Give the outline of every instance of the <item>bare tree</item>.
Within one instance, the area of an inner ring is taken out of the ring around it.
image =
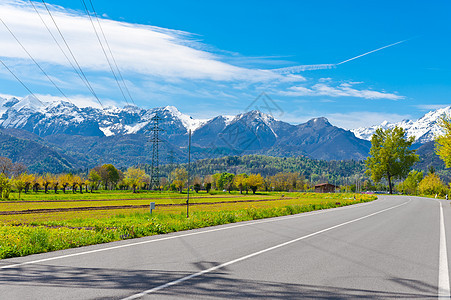
[[[17,162],[13,164],[11,174],[14,177],[18,177],[22,174],[27,173],[27,167],[23,164],[19,162]]]
[[[3,174],[8,177],[10,176],[13,169],[13,164],[11,160],[11,159],[4,157],[0,157],[0,174]]]

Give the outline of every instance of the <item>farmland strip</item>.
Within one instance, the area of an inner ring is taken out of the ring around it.
[[[102,210],[125,209],[143,208],[147,208],[150,206],[147,204],[145,205],[123,205],[91,207],[62,208],[50,209],[31,209],[16,211],[1,211],[0,215],[14,215],[25,214],[48,213],[60,212],[79,211]],[[239,203],[265,202],[270,201],[290,200],[294,198],[288,197],[280,198],[250,200],[242,200],[226,201],[210,202],[194,203],[190,203],[190,205],[214,205],[218,204]],[[179,204],[157,204],[156,207],[170,207],[185,206],[186,204],[183,203]]]
[[[146,200],[163,200],[182,199],[186,199],[186,195],[185,197],[170,197],[156,198],[158,197],[150,198],[135,198],[113,199],[115,198],[109,199],[84,199],[62,200],[27,200],[5,201],[1,201],[0,204],[27,203],[44,203],[49,202],[47,203],[58,202],[91,202],[114,201],[130,201],[137,200],[135,201]],[[202,199],[229,198],[233,198],[249,196],[250,195],[230,195],[226,196],[222,195],[214,196],[193,196],[195,197],[190,196],[190,199]]]

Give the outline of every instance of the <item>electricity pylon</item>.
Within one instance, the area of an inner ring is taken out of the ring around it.
[[[164,130],[159,128],[159,124],[161,120],[162,121],[157,112],[154,117],[151,118],[151,123],[152,127],[150,131],[151,131],[151,135],[150,140],[152,144],[152,153],[151,168],[151,172],[150,189],[158,190],[160,187],[160,183],[159,160],[159,145],[161,141],[159,137],[159,132]]]

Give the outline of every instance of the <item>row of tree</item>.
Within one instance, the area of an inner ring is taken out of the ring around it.
[[[4,199],[8,199],[12,189],[16,190],[19,194],[19,199],[22,192],[28,193],[31,190],[35,192],[42,190],[47,194],[51,189],[57,194],[59,190],[66,194],[66,190],[70,190],[74,193],[78,191],[81,193],[96,190],[101,186],[105,189],[122,188],[120,189],[131,188],[135,193],[137,187],[149,186],[150,180],[149,176],[145,174],[144,170],[132,167],[128,168],[126,172],[122,172],[110,164],[107,164],[93,168],[88,175],[66,174],[61,174],[57,175],[48,173],[42,175],[34,174],[29,174],[23,172],[9,176],[4,172],[0,173],[0,196]]]
[[[233,190],[239,191],[240,193],[252,191],[254,194],[257,190],[272,191],[304,191],[312,189],[312,185],[309,180],[306,180],[304,176],[294,172],[280,172],[272,176],[268,176],[264,177],[260,174],[247,173],[236,174],[225,172],[202,176],[194,176],[190,181],[190,187],[197,192],[202,189],[208,192],[212,189],[222,191],[226,191],[230,192]],[[165,177],[160,188],[176,190],[182,192],[183,188],[187,188],[188,180],[188,172],[183,168],[176,168],[170,175],[168,181]]]
[[[5,173],[0,174],[0,194],[3,198],[7,198],[12,188],[20,193],[25,192],[42,190],[47,194],[51,189],[54,193],[70,191],[83,193],[99,189],[132,189],[135,193],[137,188],[150,188],[150,177],[141,169],[132,167],[122,172],[109,163],[91,169],[88,175],[66,174],[55,175],[48,173],[42,175],[22,173],[8,178]],[[299,173],[291,172],[280,172],[272,176],[263,177],[259,174],[234,174],[225,172],[204,176],[193,176],[190,180],[190,188],[197,192],[205,189],[208,193],[211,189],[229,191],[236,190],[241,193],[250,191],[254,193],[258,190],[269,191],[312,191],[315,185]],[[424,178],[423,172],[412,170],[404,181],[399,181],[393,188],[398,192],[413,194],[443,195],[448,193],[446,186],[435,173],[432,167]],[[183,168],[176,168],[168,178],[161,178],[160,185],[156,188],[162,190],[172,190],[181,192],[188,187],[188,171]],[[348,182],[337,189],[342,191],[355,192],[377,190],[384,190],[385,186],[379,183],[375,184],[369,179],[362,181]]]

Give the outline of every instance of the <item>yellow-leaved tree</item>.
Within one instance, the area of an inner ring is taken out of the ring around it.
[[[420,194],[429,195],[433,195],[437,194],[440,195],[444,195],[446,192],[446,188],[445,186],[438,176],[434,173],[430,173],[421,180],[418,187]]]
[[[233,178],[233,182],[234,186],[238,188],[240,192],[241,195],[242,193],[243,192],[241,191],[246,190],[247,193],[248,188],[247,181],[248,175],[244,173],[242,174],[237,175]]]
[[[247,184],[254,194],[256,194],[255,193],[259,187],[260,187],[264,184],[264,180],[262,176],[259,174],[250,174],[247,179]]]
[[[173,180],[172,184],[174,184],[174,185],[179,192],[181,193],[183,188],[185,185],[188,178],[188,173],[186,169],[182,168],[176,168],[175,170],[171,172],[171,177]]]
[[[443,133],[435,139],[435,150],[436,152],[444,162],[446,167],[449,168],[451,167],[451,120],[448,116],[443,116],[440,121],[439,124],[442,129]]]
[[[125,177],[124,181],[133,188],[133,193],[136,193],[136,187],[141,185],[145,181],[146,175],[144,170],[138,168],[130,167],[130,169],[129,167],[125,173],[124,172]]]
[[[23,175],[26,175],[24,174],[22,174],[18,176],[13,178],[12,181],[12,185],[18,192],[18,198],[20,201],[20,198],[22,190],[24,190],[26,185]]]

